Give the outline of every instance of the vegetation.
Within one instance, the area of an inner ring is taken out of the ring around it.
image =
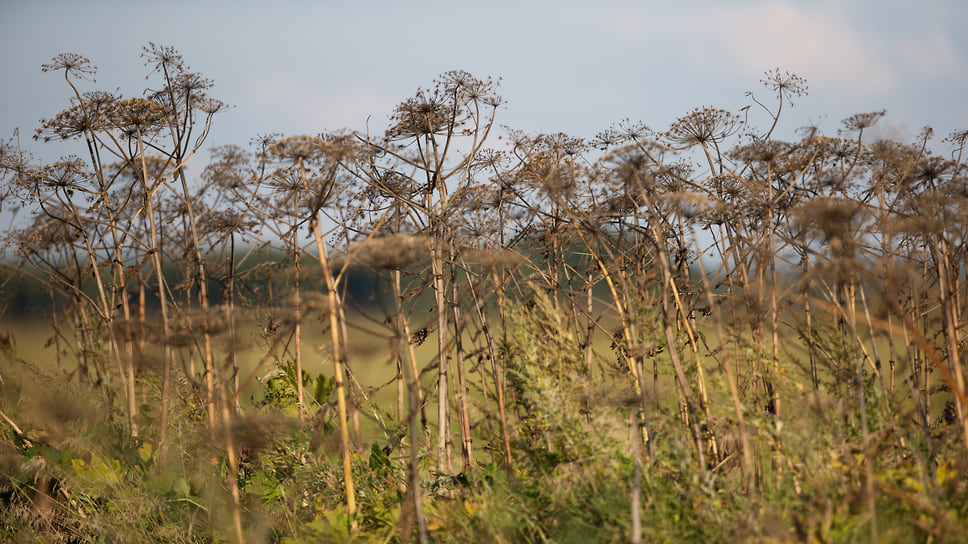
[[[739,114],[707,106],[687,113],[662,132],[625,120],[589,140],[558,134],[492,133],[501,99],[496,81],[451,71],[398,105],[381,137],[346,131],[256,138],[250,148],[216,147],[197,181],[187,176],[222,105],[174,49],[150,44],[143,53],[154,85],[139,99],[79,87],[95,70],[81,55],[61,54],[43,69],[62,76],[75,95],[68,108],[41,123],[37,139],[82,141],[88,155],[43,164],[7,141],[0,149],[4,201],[23,206],[21,227],[6,234],[5,289],[30,277],[49,298],[50,340],[58,364],[24,357],[11,333],[0,337],[5,360],[0,378],[0,536],[16,542],[681,542],[968,541],[968,399],[964,374],[968,179],[962,158],[968,131],[935,144],[927,128],[913,144],[866,137],[884,112],[854,114],[834,137],[808,126],[791,143],[774,137],[782,111],[808,90],[802,78],[774,69]],[[766,130],[749,123],[750,110],[769,114]],[[359,277],[371,280],[370,296],[360,296]]]

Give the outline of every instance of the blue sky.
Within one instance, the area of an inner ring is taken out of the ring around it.
[[[764,71],[776,67],[806,77],[811,91],[786,116],[780,135],[792,139],[796,127],[811,123],[834,135],[842,119],[860,111],[888,110],[878,130],[885,135],[909,140],[924,124],[934,127],[939,138],[955,130],[968,129],[968,35],[962,28],[968,17],[968,2],[961,0],[781,0],[652,2],[492,1],[485,2],[373,1],[344,2],[26,1],[0,0],[0,60],[4,74],[0,104],[0,138],[10,138],[17,127],[27,147],[47,160],[56,160],[60,148],[28,142],[39,119],[54,114],[67,104],[71,92],[58,75],[41,73],[40,66],[62,51],[87,55],[99,68],[96,84],[84,83],[82,89],[119,89],[127,95],[139,95],[147,83],[140,49],[149,41],[178,48],[192,68],[216,82],[211,94],[234,107],[218,117],[208,145],[240,144],[262,133],[311,134],[339,128],[364,129],[380,132],[392,107],[448,69],[464,69],[477,76],[501,77],[505,104],[497,122],[527,132],[564,132],[587,139],[625,117],[659,130],[695,107],[709,105],[735,110],[749,104],[747,89],[769,98],[759,81]],[[758,115],[753,124],[767,126],[766,116]]]

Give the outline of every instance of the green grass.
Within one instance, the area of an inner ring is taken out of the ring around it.
[[[588,376],[577,337],[553,332],[555,320],[539,306],[516,308],[510,322],[509,373],[515,391],[512,471],[502,469],[496,423],[483,408],[479,384],[471,388],[475,426],[475,472],[450,478],[423,474],[430,534],[443,541],[621,542],[629,537],[629,489],[633,466],[628,450],[628,415],[632,390],[609,339],[598,330],[595,347],[601,359]],[[173,407],[174,434],[164,458],[153,440],[151,400],[144,407],[145,436],[126,439],[94,389],[76,383],[67,354],[57,366],[53,345],[43,347],[52,332],[39,323],[5,323],[16,350],[3,371],[3,408],[25,431],[18,437],[5,427],[3,444],[11,470],[1,498],[13,509],[0,526],[7,538],[93,533],[95,542],[123,533],[128,541],[219,541],[228,534],[223,453],[210,441],[195,397],[185,397]],[[747,418],[756,454],[758,493],[742,494],[734,414],[730,413],[726,375],[704,348],[699,353],[708,385],[712,420],[727,449],[724,462],[703,476],[696,470],[694,450],[680,421],[672,372],[660,354],[659,398],[651,397],[651,360],[645,367],[658,463],[645,471],[643,483],[644,538],[648,541],[857,541],[865,538],[857,415],[850,397],[844,397],[829,368],[822,372],[821,391],[812,391],[802,346],[791,332],[782,334],[781,372],[776,380],[786,413],[780,429],[771,417],[749,405]],[[278,378],[252,381],[242,394],[244,422],[237,432],[245,451],[240,475],[249,534],[274,543],[350,539],[343,526],[333,414],[301,427],[296,421],[292,383]],[[929,463],[906,390],[886,393],[871,376],[868,386],[871,432],[878,440],[875,453],[882,537],[919,540],[933,533],[958,542],[966,494],[956,432],[937,423],[931,428],[936,456]],[[404,427],[395,417],[396,389],[390,382],[396,371],[387,356],[389,338],[360,321],[351,334],[349,362],[369,401],[361,405],[363,442],[353,461],[363,512],[357,540],[399,539],[408,514],[401,490],[405,480],[406,450],[388,438]],[[287,358],[255,368],[267,345],[256,324],[241,326],[240,376],[265,376]],[[322,325],[307,324],[304,345],[308,395],[312,395],[314,376],[332,377]],[[158,379],[148,370],[140,374],[139,386],[149,400],[158,395]],[[433,363],[433,337],[417,350],[421,361]],[[43,493],[50,495],[54,524],[44,527]],[[946,402],[944,395],[935,395],[932,419],[937,421]],[[687,343],[679,346],[689,367],[694,367]],[[424,375],[424,391],[433,391],[433,372]],[[188,527],[178,538],[161,528]],[[711,345],[715,334],[708,325],[701,330]],[[427,407],[428,424],[436,426],[435,409]],[[769,345],[763,344],[759,357],[768,362]]]

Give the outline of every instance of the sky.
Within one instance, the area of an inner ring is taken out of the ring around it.
[[[346,128],[381,133],[394,106],[447,70],[462,69],[476,76],[502,78],[501,93],[505,100],[496,122],[531,134],[561,132],[586,139],[626,118],[660,130],[698,106],[713,106],[735,111],[752,103],[746,92],[768,101],[771,93],[759,83],[765,71],[776,68],[805,77],[810,89],[781,120],[780,136],[792,140],[798,127],[812,124],[834,136],[843,119],[858,112],[888,110],[877,129],[881,135],[911,141],[926,124],[941,138],[954,131],[968,129],[968,31],[968,2],[961,0],[893,0],[583,1],[315,1],[90,1],[0,0],[0,138],[9,139],[19,130],[22,146],[49,162],[58,159],[61,147],[29,141],[40,119],[54,115],[68,104],[71,92],[60,75],[42,72],[40,66],[62,51],[83,54],[98,67],[96,82],[82,82],[81,90],[119,90],[136,97],[150,84],[140,52],[148,42],[177,47],[190,67],[216,83],[210,94],[233,107],[217,116],[207,145],[247,144],[262,133],[311,134]],[[753,125],[766,128],[769,119],[753,107]]]

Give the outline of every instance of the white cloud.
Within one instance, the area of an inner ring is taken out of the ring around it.
[[[899,76],[893,66],[885,37],[863,31],[851,23],[848,12],[836,3],[822,2],[800,3],[778,0],[761,0],[741,3],[688,3],[692,7],[685,11],[642,14],[632,12],[616,13],[608,19],[607,26],[614,37],[624,41],[639,41],[686,58],[694,65],[690,68],[725,74],[735,73],[760,74],[776,66],[805,77],[812,88],[836,89],[838,93],[870,97],[893,91],[899,83]]]

